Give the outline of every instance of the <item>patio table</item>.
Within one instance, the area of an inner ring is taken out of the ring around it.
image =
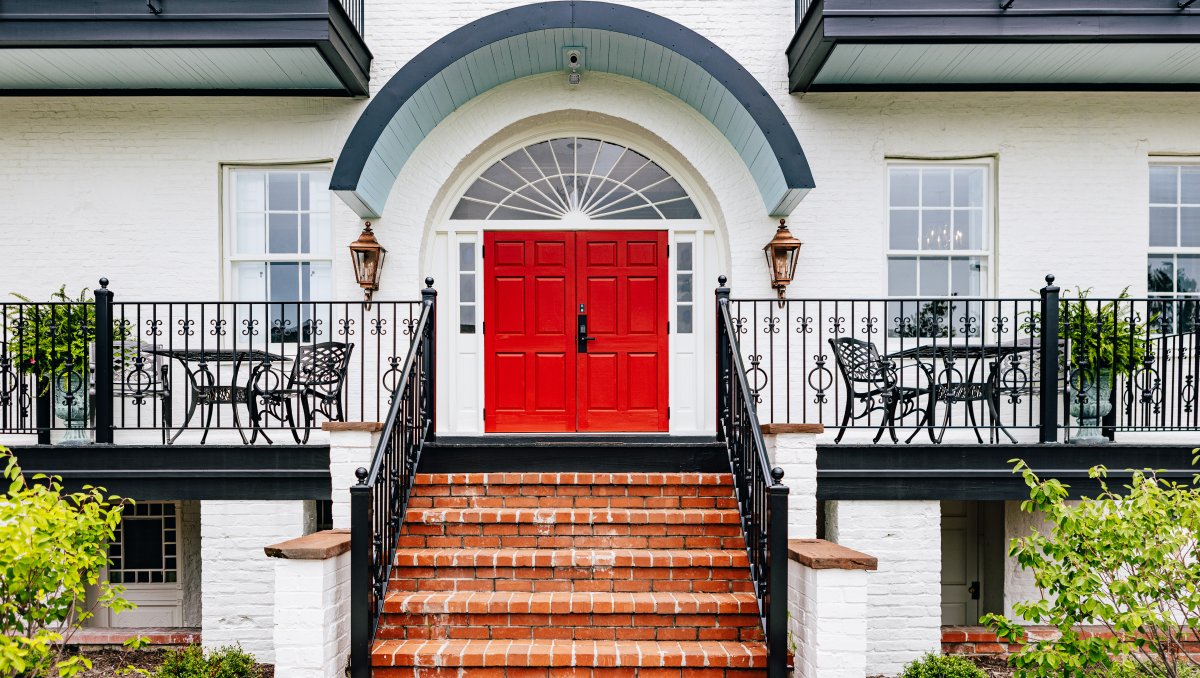
[[[1015,444],[1016,440],[1001,420],[999,412],[999,395],[1004,392],[1031,391],[1033,381],[1031,373],[1016,363],[1017,356],[1035,351],[1039,345],[1028,338],[1016,341],[984,344],[976,343],[955,343],[949,340],[944,343],[924,344],[887,354],[885,359],[928,361],[935,375],[934,392],[925,421],[936,444],[940,443],[948,426],[954,403],[981,401],[986,403],[993,425]],[[932,435],[934,410],[939,402],[947,405],[937,437]],[[979,443],[983,442],[973,408],[967,406],[967,413]],[[981,381],[977,379],[986,365],[987,377]],[[1006,360],[1010,361],[1009,367],[1003,367]]]
[[[244,383],[239,383],[239,374],[244,363],[250,363],[254,366],[287,361],[288,357],[257,349],[226,348],[222,349],[157,348],[144,351],[177,360],[184,368],[188,378],[190,393],[187,412],[180,428],[168,441],[172,444],[187,429],[199,405],[208,407],[201,444],[206,441],[211,425],[214,410],[218,405],[227,404],[232,405],[234,424],[244,444],[253,444],[260,433],[267,441],[272,442],[261,426],[261,417],[251,388],[259,367],[251,367]],[[210,368],[211,364],[232,363],[233,367],[229,384],[218,383],[217,375]],[[250,417],[251,435],[248,440],[237,409],[238,404],[246,405]]]

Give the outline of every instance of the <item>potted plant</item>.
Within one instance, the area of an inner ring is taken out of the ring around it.
[[[1101,432],[1101,420],[1112,410],[1111,395],[1116,375],[1129,375],[1142,364],[1147,345],[1146,324],[1154,322],[1154,317],[1141,322],[1141,317],[1132,311],[1127,287],[1116,299],[1105,302],[1089,301],[1091,289],[1077,290],[1076,298],[1060,300],[1060,336],[1066,343],[1070,379],[1068,387],[1071,414],[1080,424],[1072,443],[1107,443]]]
[[[80,443],[88,441],[86,430],[90,412],[89,393],[89,374],[91,347],[95,337],[95,305],[89,289],[84,288],[76,299],[67,295],[65,285],[51,295],[48,303],[34,302],[17,292],[11,295],[25,303],[5,307],[4,320],[7,327],[7,350],[20,372],[36,376],[44,389],[49,389],[53,398],[55,415],[66,423],[66,434],[61,443]]]

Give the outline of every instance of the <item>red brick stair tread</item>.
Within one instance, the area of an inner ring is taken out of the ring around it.
[[[383,667],[400,666],[423,667],[581,667],[604,666],[637,667],[765,668],[767,656],[765,644],[761,643],[729,641],[643,641],[519,640],[383,640],[376,643],[372,650],[372,665]]]
[[[385,614],[612,614],[758,614],[757,600],[753,593],[719,593],[659,592],[629,593],[597,592],[496,592],[459,591],[432,593],[391,592],[384,601]]]
[[[534,472],[518,473],[499,473],[419,474],[414,477],[414,485],[539,485],[651,485],[732,486],[732,475],[725,473],[692,473],[670,474],[642,473],[540,473]]]
[[[436,524],[447,523],[523,523],[549,525],[562,524],[615,524],[726,525],[739,524],[740,516],[736,510],[726,509],[642,509],[606,508],[409,508],[405,519],[406,523]]]
[[[393,565],[400,567],[587,567],[603,566],[626,567],[748,567],[748,557],[745,551],[709,549],[585,549],[459,548],[412,548],[396,550]]]

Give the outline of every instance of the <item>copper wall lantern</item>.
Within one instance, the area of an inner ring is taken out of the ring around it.
[[[786,220],[781,219],[778,229],[772,240],[763,248],[772,277],[772,287],[776,290],[781,302],[785,297],[785,289],[793,280],[797,266],[799,251],[802,245],[801,241],[792,235],[786,226]]]
[[[378,290],[381,271],[387,250],[378,243],[372,230],[370,222],[365,222],[363,230],[358,239],[349,245],[356,278],[358,283],[364,290],[364,296],[369,310],[373,292]]]

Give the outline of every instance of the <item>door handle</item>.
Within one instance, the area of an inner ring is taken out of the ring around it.
[[[970,595],[972,600],[980,600],[980,582],[974,581],[968,588],[968,592]]]
[[[588,324],[587,315],[581,313],[578,317],[577,351],[580,353],[588,353],[588,342],[597,340],[596,338],[587,336]]]

